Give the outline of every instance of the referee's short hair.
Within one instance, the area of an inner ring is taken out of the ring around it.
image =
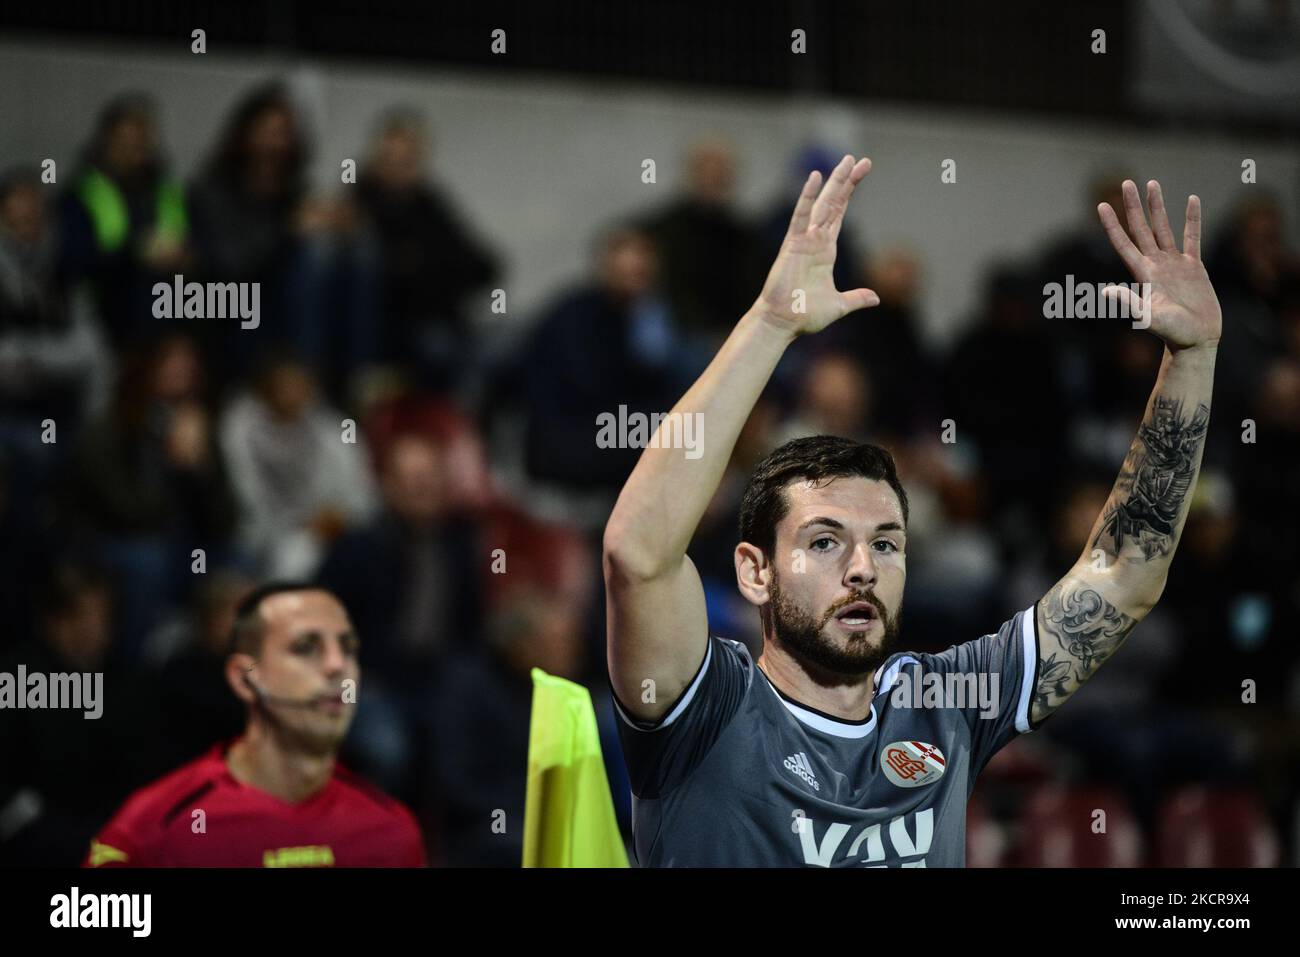
[[[293,580],[280,580],[266,583],[256,588],[240,601],[236,608],[229,643],[229,654],[241,653],[255,656],[260,653],[265,635],[265,623],[260,614],[262,601],[276,594],[304,591],[319,591],[333,595],[328,589],[312,582]]]

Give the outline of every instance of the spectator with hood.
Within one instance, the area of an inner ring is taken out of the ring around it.
[[[66,296],[57,278],[57,231],[49,215],[38,174],[21,168],[0,177],[0,448],[13,456],[13,491],[24,509],[41,487],[62,446],[41,441],[44,420],[56,421],[61,437],[72,441],[85,416],[100,405],[106,391],[110,364],[93,310],[84,295]]]

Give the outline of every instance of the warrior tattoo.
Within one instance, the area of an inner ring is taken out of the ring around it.
[[[1118,555],[1127,539],[1137,544],[1146,560],[1171,553],[1180,514],[1195,475],[1198,455],[1207,431],[1210,412],[1208,406],[1200,403],[1189,419],[1183,415],[1183,400],[1156,397],[1148,420],[1144,421],[1124,463],[1117,484],[1118,495],[1111,501],[1093,545],[1097,546],[1107,538],[1112,545],[1111,554]]]

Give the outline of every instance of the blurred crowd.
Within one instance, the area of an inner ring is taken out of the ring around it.
[[[588,683],[596,700],[620,820],[627,828],[629,803],[604,672],[599,532],[638,451],[596,446],[598,414],[667,411],[755,298],[807,171],[830,168],[839,156],[812,145],[791,158],[789,183],[758,216],[735,203],[739,163],[726,143],[708,138],[693,146],[679,192],[660,208],[630,212],[595,237],[589,271],[533,312],[525,335],[498,339],[486,319],[509,270],[500,250],[474,230],[436,178],[427,119],[403,108],[380,115],[356,181],[323,196],[308,183],[309,143],[301,115],[282,86],[253,89],[228,117],[192,180],[177,178],[150,98],[124,94],[105,106],[75,167],[49,186],[34,163],[0,176],[0,588],[7,627],[0,636],[0,670],[103,671],[104,717],[29,712],[0,715],[0,862],[70,865],[128,792],[241,729],[242,715],[220,672],[233,608],[254,583],[275,577],[317,580],[342,598],[362,636],[363,693],[343,760],[416,809],[435,863],[516,865],[520,859],[532,666]],[[750,420],[693,546],[714,633],[757,644],[759,616],[736,593],[732,560],[739,496],[753,464],[784,439],[829,431],[891,448],[912,503],[903,643],[926,652],[983,635],[1042,594],[1079,556],[1144,411],[1163,347],[1122,321],[1043,319],[1044,283],[1127,281],[1092,212],[1101,198],[1117,206],[1122,171],[1106,172],[1080,196],[1076,226],[1041,241],[1042,256],[993,268],[974,316],[923,315],[922,260],[907,248],[872,248],[846,226],[835,271],[840,288],[871,285],[882,305],[792,347]],[[990,767],[978,812],[1014,838],[1025,786],[1111,789],[1150,848],[1160,843],[1170,800],[1192,787],[1237,797],[1278,848],[1272,863],[1293,858],[1300,804],[1300,325],[1300,264],[1277,201],[1250,185],[1207,242],[1205,259],[1225,313],[1208,452],[1165,598],[1111,664],[1038,733],[1016,742]],[[189,282],[260,282],[261,322],[155,317],[153,286],[180,274]],[[934,318],[961,331],[941,347],[927,333]],[[496,809],[506,811],[506,834],[489,827]]]

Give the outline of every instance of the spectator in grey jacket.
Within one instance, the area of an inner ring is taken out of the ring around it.
[[[307,578],[315,574],[328,544],[346,527],[363,522],[375,508],[376,494],[364,446],[354,424],[347,430],[344,415],[320,400],[316,382],[308,367],[288,356],[268,361],[250,389],[232,401],[221,419],[218,437],[240,508],[240,540],[267,576],[274,578]]]

